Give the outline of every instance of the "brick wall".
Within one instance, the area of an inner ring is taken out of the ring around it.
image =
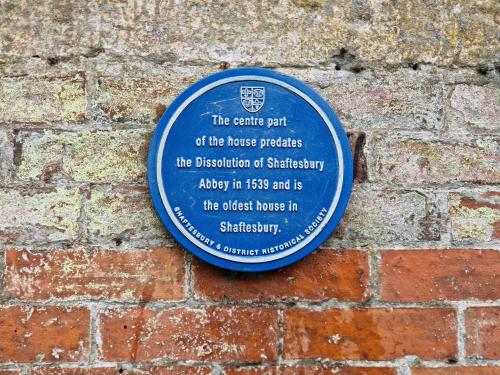
[[[499,43],[498,3],[494,1],[358,0],[228,1],[49,1],[5,0],[0,3],[0,374],[223,374],[492,375],[500,373],[500,238],[498,129],[500,124]],[[152,211],[145,177],[147,148],[156,122],[172,99],[190,84],[212,72],[239,66],[265,66],[302,79],[322,94],[336,110],[350,134],[355,156],[356,180],[349,208],[334,235],[317,251],[295,265],[279,271],[252,275],[223,271],[200,262],[176,245]]]

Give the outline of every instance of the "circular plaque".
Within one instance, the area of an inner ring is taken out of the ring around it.
[[[212,75],[194,84],[173,101],[160,120],[151,143],[148,164],[149,186],[154,206],[162,222],[178,242],[196,256],[216,266],[237,271],[261,271],[274,269],[294,263],[318,247],[332,232],[346,209],[352,186],[352,159],[348,141],[342,125],[329,105],[312,88],[297,80],[266,69],[245,68],[229,70]]]

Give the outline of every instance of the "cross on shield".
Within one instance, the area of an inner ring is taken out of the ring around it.
[[[259,87],[241,86],[240,89],[240,100],[243,107],[249,112],[254,113],[260,110],[263,106],[265,99],[265,87]]]

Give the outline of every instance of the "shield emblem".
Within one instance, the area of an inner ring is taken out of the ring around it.
[[[240,100],[243,107],[249,112],[254,113],[260,110],[263,106],[265,99],[265,87],[257,87],[241,86],[240,89]]]

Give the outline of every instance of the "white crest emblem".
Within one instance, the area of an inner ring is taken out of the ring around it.
[[[243,107],[249,112],[253,113],[259,111],[263,107],[265,100],[265,87],[257,87],[241,86],[240,89],[240,100]]]

